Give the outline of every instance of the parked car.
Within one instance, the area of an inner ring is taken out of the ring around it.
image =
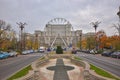
[[[13,51],[9,53],[10,55],[10,57],[15,57],[16,56],[17,58],[18,53],[14,51]]]
[[[39,49],[40,54],[41,53],[44,53],[46,51],[43,49]]]
[[[40,53],[44,53],[45,51],[45,47],[40,47],[39,50]]]
[[[77,51],[74,47],[71,52],[72,54],[76,54],[77,52]]]
[[[112,54],[111,53],[111,57],[116,58],[120,58],[120,51],[117,51]]]
[[[7,52],[2,52],[5,56],[6,58],[10,57],[10,54]]]
[[[48,48],[47,51],[50,52],[51,50],[52,49]]]
[[[22,51],[22,54],[25,55],[29,53],[26,49],[25,51]]]
[[[68,49],[64,48],[62,49],[65,51]]]
[[[27,49],[28,53],[34,53],[34,50],[30,49],[32,50],[28,50]]]
[[[4,54],[0,52],[0,59],[5,59],[6,57]]]
[[[90,50],[77,50],[77,51],[86,53],[90,53]]]
[[[117,58],[120,58],[120,52],[119,50]]]
[[[90,50],[89,52],[92,54],[97,54],[97,51],[95,50]]]
[[[105,56],[111,56],[111,54],[115,51],[105,51],[100,55]]]

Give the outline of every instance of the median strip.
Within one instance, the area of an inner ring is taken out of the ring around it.
[[[116,80],[120,80],[120,78],[115,76],[108,72],[92,64],[90,64],[90,68],[92,71],[93,69],[95,73],[99,75],[104,77],[109,78]],[[73,58],[79,61],[82,60],[82,59],[76,56]]]
[[[90,69],[94,70],[96,73],[102,76],[110,78],[117,80],[120,80],[120,79],[116,77],[105,71],[104,70],[97,67],[92,64],[90,64]]]
[[[19,78],[25,76],[27,73],[28,75],[29,70],[33,70],[32,69],[31,65],[30,65],[26,67],[12,76],[6,80],[11,80]]]

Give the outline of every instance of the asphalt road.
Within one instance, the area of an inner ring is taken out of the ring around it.
[[[112,57],[106,57],[99,55],[86,54],[86,53],[79,52],[75,55],[83,59],[88,62],[93,64],[109,72],[119,77],[120,77],[120,59],[110,58]]]
[[[2,60],[0,60],[0,80],[5,80],[10,76],[19,70],[28,65],[37,59],[46,54],[42,53],[35,53],[35,54],[21,55],[20,55],[17,57],[10,58]]]

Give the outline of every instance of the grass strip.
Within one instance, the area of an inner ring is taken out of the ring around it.
[[[44,57],[43,57],[38,60],[44,60],[46,58]]]
[[[21,77],[26,75],[27,73],[28,75],[29,70],[33,70],[32,69],[31,65],[30,65],[26,67],[12,76],[6,80],[13,80]]]
[[[110,78],[117,80],[120,80],[119,78],[117,78],[109,73],[95,66],[91,64],[90,65],[90,69],[94,70],[96,73],[102,76]]]
[[[48,53],[50,54],[56,54],[56,52],[55,51],[51,51],[51,52]]]
[[[80,58],[75,56],[74,59],[79,60],[83,60]]]

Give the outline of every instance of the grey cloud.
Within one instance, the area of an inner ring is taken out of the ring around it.
[[[83,30],[83,31],[87,32],[94,31],[94,30],[89,23],[92,21],[98,20],[102,22],[99,27],[98,30],[103,29],[107,32],[108,35],[112,35],[112,30],[109,30],[108,32],[109,27],[105,27],[104,29],[104,26],[109,26],[113,23],[118,21],[118,16],[115,14],[117,13],[120,1],[118,0],[81,0],[0,0],[0,19],[2,19],[9,22],[10,23],[16,28],[16,22],[21,22],[19,21],[25,22],[29,25],[26,26],[26,31],[31,32],[32,32],[33,34],[34,30],[38,29],[43,30],[45,25],[49,20],[57,17],[61,17],[65,18],[70,21],[73,25],[75,29],[80,29],[74,25],[80,25]]]

